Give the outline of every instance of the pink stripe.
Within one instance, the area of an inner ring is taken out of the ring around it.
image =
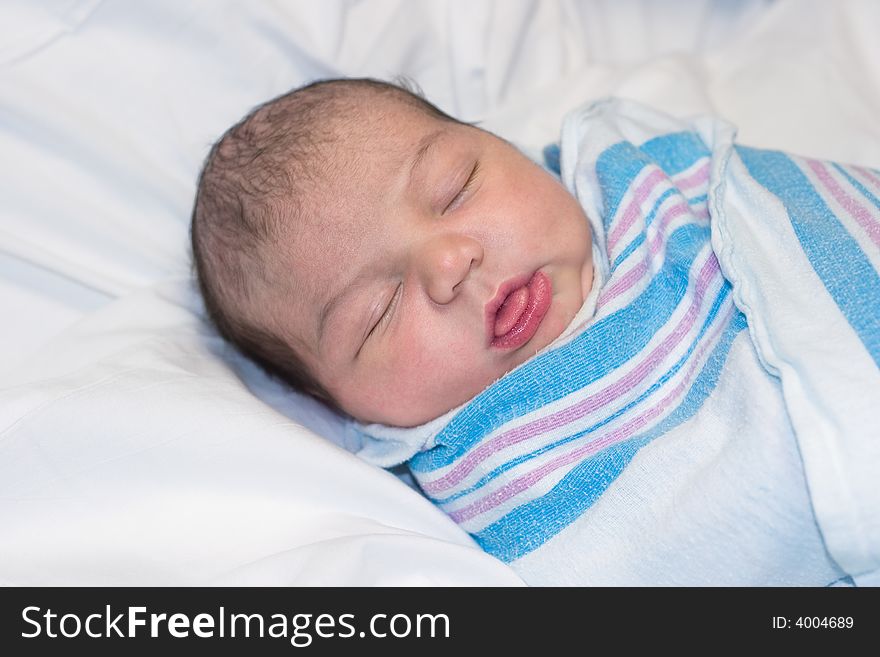
[[[700,169],[699,169],[691,175],[679,178],[674,176],[673,181],[675,187],[681,190],[686,190],[700,185],[708,181],[709,177],[710,164],[708,160]]]
[[[622,276],[612,285],[602,290],[597,301],[597,307],[603,306],[610,300],[615,298],[627,290],[639,280],[640,280],[647,271],[648,267],[648,260],[641,260],[632,269]]]
[[[633,192],[633,197],[627,206],[622,216],[610,233],[607,240],[607,249],[609,253],[612,252],[617,242],[624,233],[630,228],[640,213],[641,205],[654,189],[660,183],[667,179],[663,170],[657,168],[651,172]]]
[[[518,478],[487,496],[461,509],[448,514],[456,523],[462,523],[490,510],[532,486],[559,468],[575,463],[611,445],[630,438],[639,431],[645,428],[668,408],[689,388],[697,369],[701,364],[706,351],[715,344],[717,339],[728,323],[733,308],[728,299],[727,304],[729,309],[723,320],[718,322],[712,333],[711,338],[702,344],[696,357],[692,359],[686,375],[678,385],[654,407],[649,409],[609,434],[550,461],[536,469]]]
[[[880,179],[870,170],[864,167],[856,166],[855,165],[854,169],[858,172],[866,179],[871,182],[878,191],[880,191]]]
[[[425,492],[434,495],[456,485],[480,463],[500,450],[575,421],[628,393],[656,369],[666,356],[673,351],[692,328],[696,320],[708,287],[719,272],[718,262],[714,255],[710,255],[699,272],[691,304],[674,329],[646,358],[618,381],[572,406],[500,434],[490,441],[481,444],[470,452],[453,468],[443,476],[431,482],[420,482]]]
[[[816,160],[806,159],[810,168],[839,204],[843,206],[867,233],[876,246],[880,249],[880,225],[869,212],[853,197],[848,194],[831,175],[823,164]]]
[[[657,168],[633,191],[633,196],[624,213],[610,233],[607,242],[607,251],[611,253],[622,236],[632,225],[640,213],[641,206],[659,184],[669,179],[662,169]],[[672,184],[682,191],[698,185],[708,180],[709,170],[709,161],[699,169],[691,175],[672,179]]]
[[[597,302],[597,307],[601,307],[628,290],[636,283],[647,270],[647,262],[643,260],[613,284],[603,290]],[[649,243],[649,260],[653,260],[665,245],[665,241],[668,236],[664,231],[673,220],[690,211],[689,205],[682,202],[669,209],[661,219],[656,233]],[[700,218],[708,218],[708,208],[704,207],[696,216]],[[633,272],[639,272],[638,276]]]

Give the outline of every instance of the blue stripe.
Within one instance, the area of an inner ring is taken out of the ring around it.
[[[672,195],[680,191],[673,187],[665,191],[656,201],[650,212],[645,219],[645,224],[644,229],[640,231],[615,260],[611,267],[611,274],[615,271],[619,265],[623,263],[630,254],[642,244],[646,241],[646,230],[653,222],[663,202]],[[707,200],[707,195],[703,194],[693,198],[684,197],[684,200],[690,205],[695,205]]]
[[[664,268],[632,303],[590,326],[570,342],[524,363],[520,368],[502,378],[479,395],[453,418],[436,438],[436,447],[413,456],[409,463],[412,470],[424,472],[444,467],[452,463],[490,432],[515,418],[547,405],[605,376],[640,352],[667,321],[687,291],[687,274],[698,254],[709,248],[709,228],[688,224],[675,230],[667,241],[667,255]]]
[[[696,133],[690,132],[680,132],[664,135],[647,141],[639,148],[643,152],[662,168],[668,176],[672,176],[690,168],[701,158],[711,156],[711,152]]]
[[[545,146],[542,151],[545,168],[554,173],[557,177],[561,176],[561,151],[558,143],[552,143]]]
[[[629,142],[620,142],[606,149],[598,158],[596,164],[597,181],[601,191],[604,207],[603,222],[607,231],[618,212],[620,203],[638,175],[646,167],[652,164],[650,158]]]
[[[622,200],[638,175],[647,166],[652,165],[659,166],[669,177],[692,167],[699,159],[712,155],[705,145],[695,133],[681,132],[662,136],[650,140],[637,149],[631,142],[620,142],[604,150],[595,163],[597,179],[602,195],[604,204],[603,222],[607,231],[615,218]]]
[[[654,165],[660,167],[669,177],[691,168],[699,159],[712,155],[696,134],[691,132],[678,132],[652,139],[637,148],[631,142],[620,142],[606,149],[598,158],[596,164],[596,172],[604,203],[604,211],[603,222],[607,231],[615,218],[622,200],[638,175],[647,166]]]
[[[624,262],[628,256],[646,241],[646,236],[644,232],[640,232],[619,255],[612,264],[610,268],[612,275],[620,265]]]
[[[612,274],[621,262],[641,244],[645,242],[646,238],[646,231],[655,218],[663,202],[678,191],[675,187],[670,187],[657,199],[650,212],[645,219],[645,223],[644,227],[638,234],[615,260],[611,267]]]
[[[641,447],[678,426],[696,413],[715,388],[734,338],[746,325],[745,317],[738,310],[731,320],[720,341],[682,402],[665,420],[646,433],[608,448],[579,464],[543,496],[519,506],[497,521],[472,535],[485,551],[508,563],[523,556],[541,546],[589,509],[626,467]]]
[[[521,455],[497,467],[485,475],[473,485],[446,498],[431,498],[437,505],[445,505],[477,490],[499,475],[529,460],[563,445],[580,439],[598,430],[623,415],[631,412],[657,392],[687,363],[711,325],[717,317],[724,300],[730,295],[731,285],[725,281],[714,301],[697,335],[684,353],[672,367],[661,375],[658,379],[635,399],[605,418],[584,429],[551,443],[544,445],[530,453]]]
[[[843,167],[839,164],[833,162],[833,165],[840,173],[844,175],[853,187],[854,187],[867,199],[876,207],[880,210],[880,200],[855,178]]]
[[[736,150],[753,178],[782,201],[789,216],[792,227],[811,265],[875,362],[880,368],[880,277],[857,243],[791,158],[780,152],[736,146]]]

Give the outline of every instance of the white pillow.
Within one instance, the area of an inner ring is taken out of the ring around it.
[[[0,516],[4,527],[0,544],[0,582],[9,585],[365,584],[522,584],[507,566],[486,555],[442,512],[390,474],[365,463],[256,397],[229,366],[235,364],[256,389],[294,413],[315,412],[288,393],[282,397],[256,368],[242,361],[197,317],[198,300],[188,281],[170,282],[132,294],[87,318],[49,347],[0,392]],[[325,412],[325,429],[330,432],[332,414]]]

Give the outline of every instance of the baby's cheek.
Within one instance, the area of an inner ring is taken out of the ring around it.
[[[413,403],[428,407],[435,405],[439,408],[438,415],[483,389],[479,357],[463,335],[451,333],[444,334],[434,331],[427,331],[411,336],[408,340],[401,342],[395,354],[397,375],[395,385],[402,396],[411,398]]]
[[[475,365],[474,360],[477,356],[473,336],[460,326],[447,326],[437,323],[429,324],[425,323],[416,330],[412,331],[401,346],[401,353],[407,353],[405,360],[409,363],[416,374],[431,373],[435,375],[442,373],[451,373]]]

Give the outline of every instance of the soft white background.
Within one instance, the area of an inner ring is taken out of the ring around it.
[[[740,126],[740,142],[880,167],[880,4],[871,0],[675,0],[661,3],[648,0],[422,0],[302,1],[130,0],[6,0],[0,11],[0,393],[0,584],[521,584],[508,567],[483,554],[441,513],[394,476],[368,466],[349,454],[334,417],[267,380],[226,348],[200,319],[200,305],[189,284],[188,224],[196,174],[213,140],[254,105],[311,79],[336,75],[409,76],[442,108],[466,120],[477,120],[533,153],[556,138],[564,112],[584,102],[612,94],[643,100],[677,115],[713,112]]]

